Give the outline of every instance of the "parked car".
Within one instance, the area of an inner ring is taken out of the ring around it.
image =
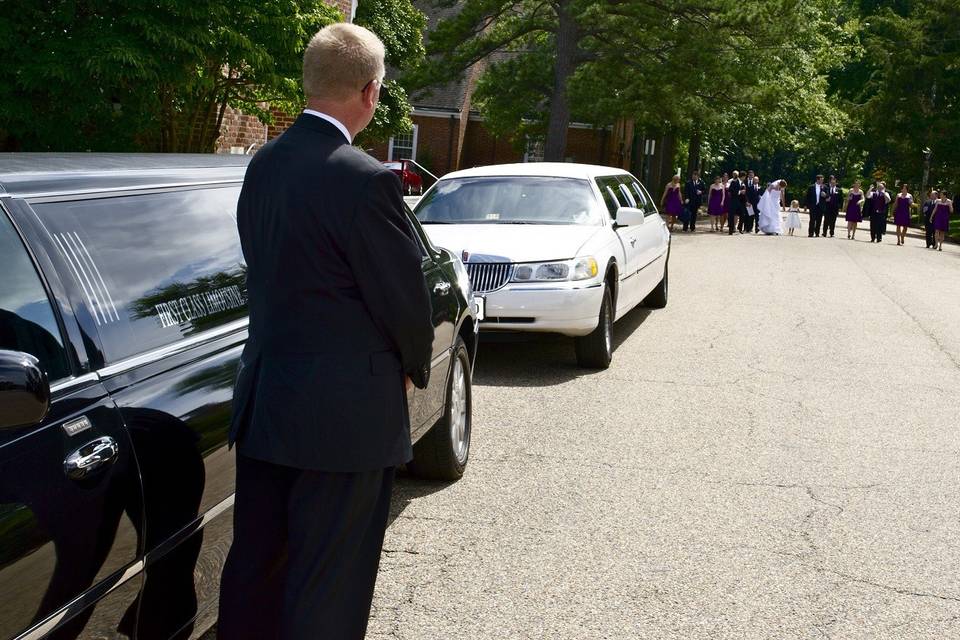
[[[563,163],[528,163],[481,167],[447,174],[428,190],[416,205],[415,213],[435,243],[459,253],[467,267],[480,306],[485,308],[480,327],[482,331],[554,332],[574,337],[578,364],[589,368],[607,368],[612,358],[611,324],[639,304],[659,309],[667,305],[670,235],[648,191],[633,175],[619,168]]]
[[[422,177],[418,172],[415,164],[409,160],[400,160],[398,161],[384,161],[383,165],[400,177],[403,189],[405,195],[420,195],[423,191],[423,181]]]
[[[0,638],[185,638],[199,635],[215,621],[220,569],[232,536],[234,456],[226,445],[233,384],[248,325],[244,266],[234,214],[247,156],[0,154],[0,596]],[[467,273],[457,257],[434,247],[408,209],[407,214],[423,251],[423,269],[432,297],[436,337],[430,387],[408,393],[415,458],[410,470],[432,478],[457,479],[468,462],[471,428],[471,377],[476,348],[476,325]]]

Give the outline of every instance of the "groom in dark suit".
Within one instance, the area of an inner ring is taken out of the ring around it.
[[[693,171],[690,179],[686,182],[684,190],[684,206],[688,212],[687,217],[684,221],[682,230],[687,231],[688,227],[691,232],[695,231],[696,222],[699,209],[703,202],[703,198],[706,191],[706,186],[699,176],[699,171]]]
[[[265,145],[249,164],[237,208],[238,229],[248,269],[249,332],[235,389],[230,441],[237,448],[233,543],[222,576],[218,639],[361,639],[365,634],[388,514],[395,467],[412,459],[406,393],[408,386],[427,387],[433,338],[430,301],[421,268],[421,252],[404,215],[401,184],[395,175],[350,143],[368,125],[376,109],[384,73],[384,46],[371,31],[343,22],[322,29],[311,40],[304,55],[303,80],[308,107],[285,133]]]
[[[834,237],[835,226],[843,200],[843,193],[842,188],[838,186],[836,177],[831,175],[827,187],[826,203],[824,212],[823,237]]]
[[[824,175],[817,175],[815,183],[809,187],[806,196],[806,204],[809,214],[808,237],[820,236],[821,226],[826,206],[826,190],[823,183]]]
[[[739,176],[739,171],[736,170],[732,172],[732,178],[729,183],[728,192],[728,196],[730,200],[728,208],[728,235],[733,235],[735,228],[739,228],[742,234],[742,226],[738,223],[745,215],[745,200],[744,185]]]

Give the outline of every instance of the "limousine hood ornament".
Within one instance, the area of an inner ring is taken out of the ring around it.
[[[467,263],[469,260],[470,254],[468,251],[464,250],[463,249],[461,258],[463,263]]]

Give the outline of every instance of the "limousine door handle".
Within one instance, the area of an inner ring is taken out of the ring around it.
[[[433,291],[437,294],[446,294],[450,291],[451,283],[441,281],[434,284]]]
[[[106,468],[116,462],[119,452],[119,446],[113,438],[106,436],[93,440],[72,453],[64,461],[64,470],[67,477],[73,480],[81,480]]]

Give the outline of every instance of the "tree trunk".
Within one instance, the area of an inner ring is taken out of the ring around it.
[[[558,26],[556,34],[557,55],[555,64],[554,79],[546,138],[544,146],[544,161],[563,161],[566,153],[567,135],[570,119],[569,101],[567,94],[567,82],[575,70],[578,51],[578,28],[574,17],[570,12],[570,0],[560,0],[557,4]]]
[[[689,143],[687,170],[688,175],[695,171],[699,171],[701,144],[701,136],[699,132],[694,132],[691,137]]]

